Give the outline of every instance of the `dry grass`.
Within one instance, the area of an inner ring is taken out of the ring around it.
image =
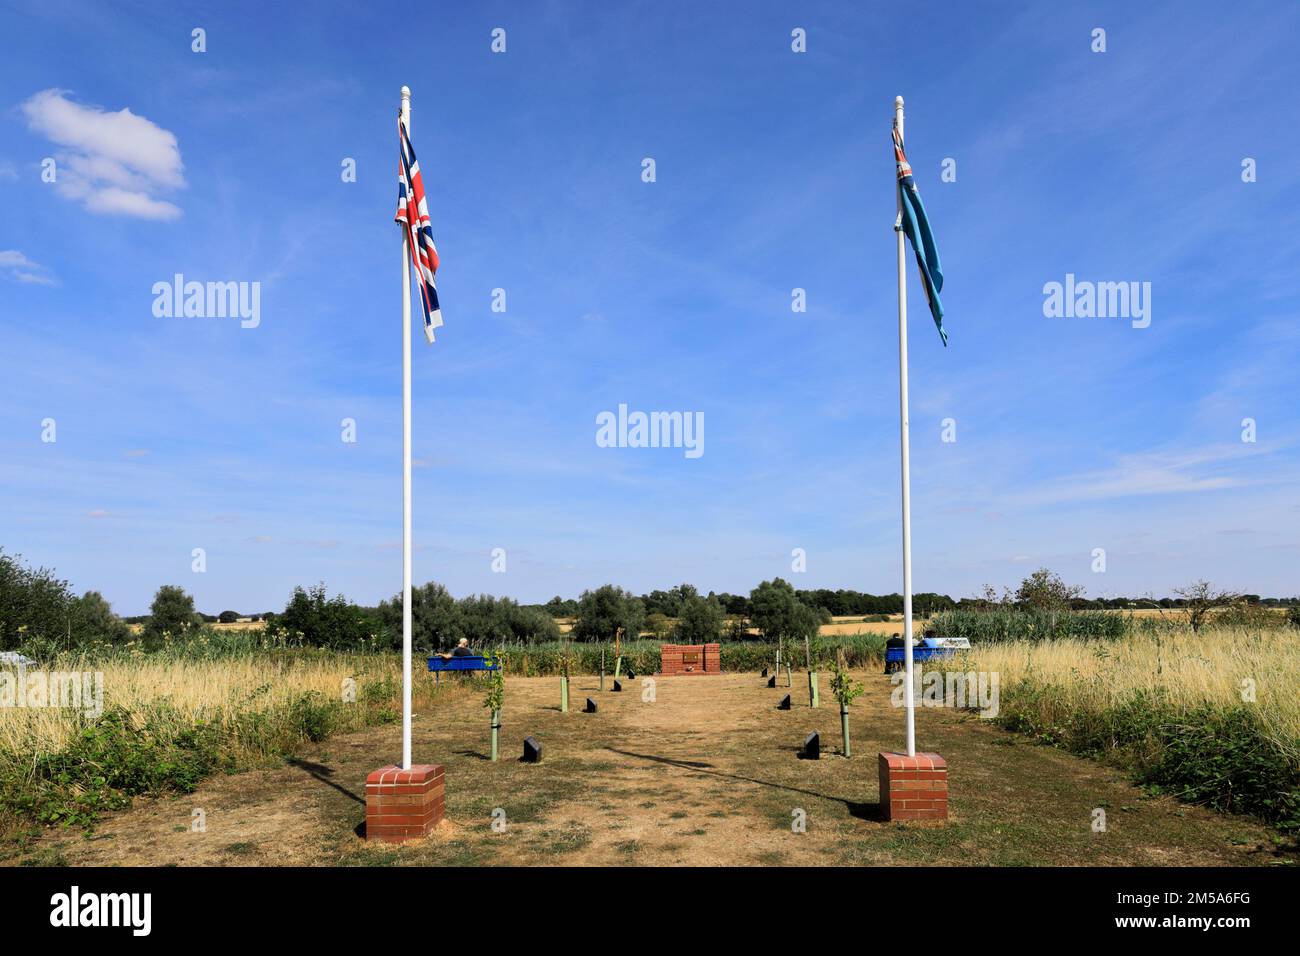
[[[1252,703],[1242,694],[1253,687],[1257,712],[1265,732],[1285,750],[1296,754],[1300,735],[1300,641],[1292,629],[1265,631],[1215,627],[1194,635],[1190,630],[1163,636],[1133,635],[1123,640],[1109,642],[1066,640],[1032,643],[1012,642],[976,648],[959,667],[999,673],[1003,689],[1023,678],[1054,687],[1054,693],[1042,698],[1041,706],[1054,708],[1060,713],[1099,713],[1132,698],[1138,692],[1156,690],[1178,710],[1191,710],[1202,705],[1229,707]]]
[[[952,817],[945,826],[888,824],[878,816],[876,751],[900,746],[904,718],[890,703],[890,682],[875,670],[854,673],[869,689],[851,708],[854,758],[839,757],[838,713],[826,703],[811,710],[797,680],[792,711],[774,707],[785,688],[770,689],[755,673],[659,679],[654,703],[643,699],[641,677],[620,693],[600,693],[592,677],[575,678],[574,698],[599,698],[598,714],[559,713],[557,678],[507,678],[502,760],[487,760],[488,722],[476,687],[454,687],[415,717],[414,758],[446,766],[447,818],[434,837],[400,847],[368,845],[360,836],[365,775],[393,758],[401,743],[397,726],[375,727],[314,744],[280,766],[205,780],[195,793],[139,801],[133,809],[107,818],[91,840],[71,830],[49,829],[22,856],[77,865],[601,865],[1025,865],[1264,865],[1280,860],[1266,827],[1140,792],[1113,769],[1046,747],[1035,746],[969,715],[929,708],[917,713],[918,743],[945,755],[951,768]],[[808,730],[823,731],[823,759],[801,761],[795,751]],[[543,741],[545,759],[536,765],[518,762],[519,740],[529,733]],[[1110,807],[1108,832],[1092,832],[1092,809]],[[207,831],[196,835],[188,826],[192,807],[206,810]],[[806,812],[807,833],[791,832],[794,811]],[[500,834],[491,827],[497,807],[510,823]]]
[[[156,712],[159,704],[168,704],[178,719],[193,723],[249,712],[267,712],[285,706],[306,693],[317,692],[329,700],[341,700],[344,679],[353,678],[359,687],[370,679],[400,680],[399,660],[394,656],[311,655],[300,658],[251,655],[213,660],[190,660],[143,656],[107,662],[70,657],[59,660],[53,670],[103,674],[103,709],[121,708],[137,717]],[[32,708],[0,708],[0,755],[38,755],[61,750],[80,725],[80,712],[50,707]]]

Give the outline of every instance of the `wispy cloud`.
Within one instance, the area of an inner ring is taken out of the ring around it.
[[[0,267],[10,278],[26,283],[52,286],[57,284],[44,267],[26,257],[22,252],[15,250],[0,251]]]
[[[1241,474],[1241,465],[1264,452],[1251,445],[1243,444],[1238,446],[1222,445],[1181,452],[1157,451],[1121,455],[1112,467],[1074,475],[1065,480],[1050,482],[1035,490],[1021,489],[1015,499],[1022,505],[1039,505],[1157,495],[1181,494],[1222,490],[1254,483],[1260,480],[1259,474]]]
[[[157,197],[156,193],[180,189],[186,185],[176,135],[126,108],[113,112],[73,102],[64,91],[53,87],[35,94],[20,106],[31,128],[65,150],[57,156],[56,187],[64,197],[80,202],[92,212],[168,221],[181,215],[180,206]]]

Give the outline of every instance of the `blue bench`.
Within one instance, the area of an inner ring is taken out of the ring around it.
[[[964,638],[939,638],[935,639],[922,639],[913,643],[913,662],[922,662],[937,658],[945,658],[954,656],[958,650],[970,649],[969,639]],[[885,664],[885,674],[893,673],[905,667],[905,647],[886,647]]]
[[[440,683],[440,672],[461,672],[494,671],[499,670],[499,665],[496,660],[481,656],[468,655],[464,656],[445,658],[438,656],[432,656],[428,658],[428,671],[435,673],[435,681]]]

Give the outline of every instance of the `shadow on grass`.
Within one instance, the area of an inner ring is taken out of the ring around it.
[[[331,779],[334,772],[330,767],[297,758],[289,758],[286,762],[290,765],[302,770],[314,778],[338,791],[358,803],[365,805],[365,798],[357,794]]]
[[[457,755],[470,757],[474,757],[481,760],[488,761],[491,759],[489,755],[476,750],[459,750],[453,752]]]
[[[760,786],[798,793],[843,804],[851,816],[858,819],[880,822],[884,822],[884,816],[879,803],[863,803],[829,795],[806,789],[773,782],[739,774],[728,773],[713,769],[711,764],[619,750],[611,747],[606,749],[624,756],[645,760],[726,779],[748,782]]]

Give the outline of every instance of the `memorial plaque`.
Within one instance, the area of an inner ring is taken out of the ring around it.
[[[778,709],[783,710],[791,710],[791,698],[790,694],[785,694],[778,705]]]
[[[524,762],[536,763],[540,761],[542,752],[541,743],[534,737],[530,736],[525,738],[522,760]]]
[[[776,679],[775,674],[768,679],[767,688],[776,688]]]
[[[586,700],[586,705],[584,709],[584,713],[597,713],[597,706],[595,702],[592,698],[588,697]]]
[[[803,754],[806,759],[819,759],[820,755],[820,740],[819,733],[815,731],[807,735],[804,742],[803,749]]]
[[[621,692],[623,688],[621,682],[616,679],[613,683],[613,692]]]

